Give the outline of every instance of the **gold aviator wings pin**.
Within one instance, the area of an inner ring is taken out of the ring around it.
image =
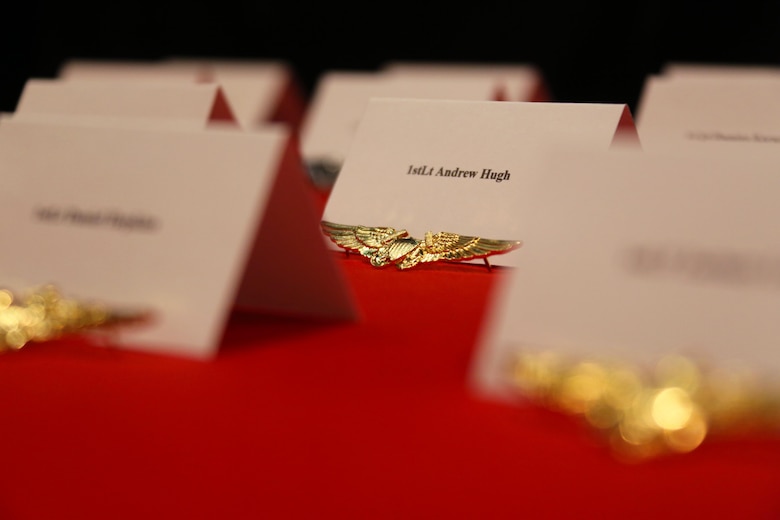
[[[378,267],[394,264],[398,269],[407,269],[421,263],[443,261],[462,261],[482,258],[489,269],[488,256],[509,252],[520,247],[523,241],[496,240],[462,235],[449,232],[426,232],[423,239],[413,238],[406,230],[387,227],[371,227],[359,225],[346,225],[322,221],[321,226],[324,233],[336,244],[348,252],[355,252],[369,258],[371,265]]]

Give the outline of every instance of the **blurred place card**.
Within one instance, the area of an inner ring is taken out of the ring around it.
[[[723,153],[667,155],[622,150],[605,153],[559,153],[548,156],[542,174],[526,187],[529,193],[514,217],[526,221],[523,247],[516,256],[516,267],[494,297],[477,348],[472,371],[474,389],[487,396],[512,400],[519,396],[512,382],[512,367],[519,355],[557,354],[578,362],[624,363],[649,370],[665,356],[682,355],[705,367],[751,373],[777,386],[780,381],[780,319],[780,244],[776,236],[776,222],[780,219],[778,161],[780,154],[729,154]]]
[[[243,129],[251,130],[268,123],[278,122],[288,124],[297,129],[301,123],[305,109],[305,103],[301,87],[287,62],[275,60],[249,60],[206,58],[183,58],[171,57],[166,59],[151,61],[72,60],[64,63],[58,74],[59,79],[82,82],[163,83],[216,83],[221,87],[239,124]]]
[[[392,61],[385,64],[382,69],[385,73],[400,75],[431,76],[436,77],[445,76],[456,80],[461,77],[492,77],[497,87],[497,99],[512,101],[550,101],[548,89],[541,73],[536,67],[529,64],[497,63],[495,64],[456,62],[418,62]]]
[[[217,83],[222,87],[242,128],[252,130],[272,122],[285,123],[296,129],[301,125],[306,108],[303,90],[291,67],[287,62],[279,60],[269,60],[202,58],[169,58],[162,61],[162,65],[177,68],[185,68],[187,64],[192,64],[197,70],[198,77],[203,81]]]
[[[328,199],[323,218],[338,224],[393,227],[407,230],[414,236],[423,236],[428,231],[443,231],[500,240],[523,240],[530,222],[518,217],[517,208],[526,204],[532,195],[529,188],[540,171],[540,160],[547,149],[607,150],[636,142],[636,132],[626,105],[481,101],[416,100],[373,98],[356,134],[354,143]],[[493,265],[512,265],[519,252],[491,257]]]
[[[353,137],[367,102],[379,88],[380,76],[371,72],[328,71],[324,73],[318,81],[308,111],[301,128],[301,153],[312,180],[318,187],[329,189],[335,180],[351,145]]]
[[[73,82],[57,79],[41,79],[33,78],[26,82],[13,117],[29,121],[74,122],[117,126],[163,127],[185,129],[199,129],[207,126],[237,128],[233,112],[224,95],[220,86],[215,84],[177,83],[107,82]]]
[[[301,129],[301,151],[315,185],[327,189],[331,188],[350,149],[356,130],[370,99],[376,97],[397,98],[472,100],[496,100],[501,94],[501,89],[492,76],[463,76],[456,79],[446,76],[411,75],[368,72],[331,71],[324,74],[318,82],[308,112]]]
[[[274,125],[256,132],[146,130],[57,123],[43,124],[9,119],[0,124],[0,168],[5,186],[0,195],[0,241],[10,253],[0,263],[0,277],[5,288],[20,292],[51,282],[69,297],[100,300],[113,306],[149,309],[156,315],[149,325],[119,331],[119,347],[203,359],[215,356],[230,312],[234,308],[284,315],[352,320],[357,313],[350,293],[331,251],[324,244],[297,151],[285,125]]]
[[[168,83],[209,81],[209,75],[200,62],[185,60],[170,61],[166,60],[113,60],[91,59],[72,59],[64,62],[58,70],[57,77],[64,80],[94,81],[145,82]]]
[[[713,76],[701,75],[680,77],[652,76],[647,78],[641,96],[637,114],[637,126],[643,147],[646,151],[683,150],[723,148],[734,149],[743,148],[759,150],[764,147],[780,147],[780,75],[761,77],[749,75]]]
[[[708,63],[686,62],[669,62],[662,67],[661,71],[661,75],[666,77],[683,78],[699,78],[712,79],[737,77],[741,78],[758,77],[773,77],[777,78],[780,73],[780,68],[776,65],[754,65],[730,63]]]

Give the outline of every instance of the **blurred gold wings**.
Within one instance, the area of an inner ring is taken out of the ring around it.
[[[483,258],[487,264],[487,256],[504,253],[519,248],[523,241],[496,240],[462,235],[449,232],[426,232],[423,239],[413,238],[406,230],[387,227],[371,227],[359,225],[346,225],[322,221],[321,226],[325,234],[336,244],[349,252],[356,252],[368,258],[372,266],[379,267],[393,264],[400,269],[408,269],[420,263],[442,261],[462,261]]]

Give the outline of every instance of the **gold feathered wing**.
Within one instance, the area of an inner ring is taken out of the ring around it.
[[[370,259],[372,265],[377,267],[394,264],[400,269],[407,269],[420,263],[440,261],[461,261],[487,257],[491,255],[508,252],[521,246],[522,241],[495,240],[444,232],[435,233],[427,232],[423,241],[410,236],[407,231],[388,227],[374,227],[345,225],[322,221],[321,225],[324,232],[334,243],[347,250],[357,252]]]
[[[522,245],[522,241],[515,241],[488,239],[471,236],[461,235],[449,232],[440,232],[435,234],[427,232],[424,239],[416,251],[408,255],[398,263],[398,267],[402,269],[410,268],[419,263],[441,261],[462,261],[487,257],[495,254],[504,253],[518,248]]]
[[[374,227],[346,225],[322,221],[321,226],[325,234],[335,243],[348,251],[356,252],[370,259],[371,263],[377,267],[394,263],[416,248],[418,244],[416,240],[410,237],[406,230],[399,230],[389,227]]]

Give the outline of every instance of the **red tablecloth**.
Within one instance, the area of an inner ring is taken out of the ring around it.
[[[232,316],[217,360],[200,362],[92,346],[77,338],[33,345],[0,357],[0,519],[279,518],[754,518],[780,518],[780,439],[769,434],[732,439],[712,439],[691,453],[632,464],[617,461],[595,436],[573,419],[534,407],[519,408],[478,399],[467,389],[466,376],[482,317],[492,289],[507,272],[470,265],[428,265],[408,271],[371,268],[363,257],[338,255],[363,311],[359,323],[324,323],[239,313]]]

